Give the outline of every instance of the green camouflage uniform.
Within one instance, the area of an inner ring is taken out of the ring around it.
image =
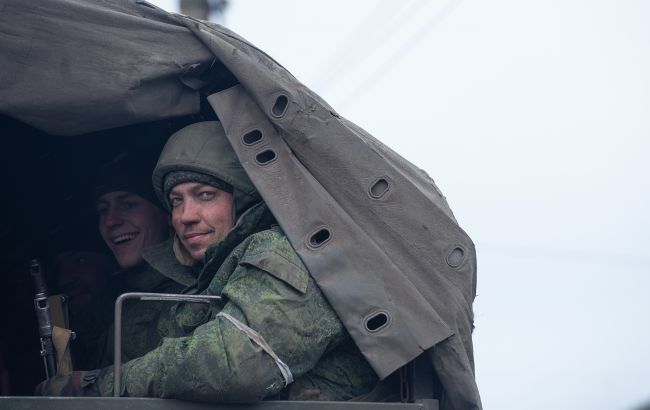
[[[170,332],[170,303],[162,301],[150,301],[142,302],[134,300],[126,300],[123,305],[122,320],[122,362],[128,361],[142,356],[159,345],[163,337],[168,336]],[[127,291],[132,292],[179,293],[185,288],[185,284],[174,281],[163,275],[151,266],[147,266],[140,274],[127,278]],[[97,367],[103,367],[114,364],[114,327],[111,323],[106,339],[102,356]],[[168,248],[170,244],[166,242],[161,245]]]
[[[134,292],[179,293],[187,284],[169,278],[147,264],[136,268],[123,271],[116,276],[107,290],[89,306],[72,311],[71,326],[78,336],[73,343],[73,347],[76,369],[92,369],[112,365],[114,360],[114,302],[121,293]],[[122,320],[122,361],[127,361],[141,356],[157,347],[163,337],[168,335],[170,330],[170,304],[166,302],[151,302],[141,303],[131,300],[124,301]],[[145,255],[153,254],[154,248],[146,250]],[[171,246],[166,242],[155,248]]]
[[[161,202],[170,210],[169,199],[163,188],[166,175],[178,171],[196,171],[215,178],[233,187],[233,217],[237,222],[224,239],[207,249],[202,266],[190,277],[177,266],[184,258],[168,249],[149,261],[155,269],[177,282],[188,281],[183,293],[221,296],[223,300],[209,304],[179,303],[171,308],[170,337],[163,338],[159,347],[123,365],[120,395],[128,396],[173,398],[215,402],[250,402],[267,399],[312,400],[346,400],[367,394],[377,383],[377,376],[360,352],[281,230],[270,225],[275,221],[242,167],[218,122],[200,122],[181,129],[168,140],[152,176],[154,188]],[[46,395],[113,395],[113,368],[58,376],[39,384],[38,393]]]
[[[221,242],[206,252],[206,262],[193,285],[185,293],[221,295],[223,301],[209,305],[180,303],[173,307],[173,338],[165,338],[160,347],[123,365],[122,395],[177,398],[204,401],[253,401],[269,398],[297,400],[345,400],[366,393],[376,385],[377,377],[356,347],[284,235],[277,227],[245,236],[268,211],[261,203],[249,211],[234,230]],[[288,385],[276,361],[244,332],[234,322],[242,323],[260,334],[280,360],[288,366],[295,381]],[[99,382],[100,394],[112,395],[112,377],[104,377]]]

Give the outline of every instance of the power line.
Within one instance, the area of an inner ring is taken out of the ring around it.
[[[342,107],[364,94],[399,61],[426,37],[426,34],[439,25],[461,4],[463,0],[451,0],[438,12],[434,14],[431,18],[405,41],[403,47],[398,47],[384,62],[381,66],[374,70],[372,74],[368,76],[348,94],[348,96],[338,105]]]
[[[325,87],[333,76],[338,72],[348,59],[354,55],[354,52],[358,46],[358,40],[369,32],[369,31],[365,29],[378,19],[381,15],[385,7],[386,0],[376,5],[376,7],[366,17],[363,22],[356,26],[356,30],[348,37],[356,41],[345,41],[341,51],[331,59],[332,63],[327,65],[328,71],[315,81],[315,83]]]
[[[350,40],[345,42],[346,46],[343,51],[334,57],[332,65],[327,65],[328,71],[315,81],[318,89],[323,89],[329,86],[333,79],[342,72],[349,72],[351,68],[359,64],[365,60],[371,55],[377,51],[375,45],[382,42],[392,34],[395,28],[403,25],[408,21],[424,6],[428,3],[428,0],[419,0],[419,1],[407,3],[402,5],[388,22],[377,29],[377,21],[385,9],[384,2],[378,5],[366,18],[349,37]]]

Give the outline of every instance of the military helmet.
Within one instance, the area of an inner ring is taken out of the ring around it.
[[[221,123],[217,121],[207,121],[192,124],[181,129],[172,135],[164,147],[152,175],[152,181],[156,194],[167,210],[171,210],[169,198],[165,197],[164,184],[166,176],[175,171],[190,171],[205,174],[218,179],[233,187],[233,205],[234,217],[238,217],[253,204],[261,200],[253,184],[240,163],[226,136]]]

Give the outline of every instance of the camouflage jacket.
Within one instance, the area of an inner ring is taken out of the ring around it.
[[[206,252],[205,264],[196,277],[195,283],[183,292],[190,294],[220,295],[223,299],[210,305],[179,303],[172,308],[172,337],[164,339],[160,346],[142,357],[123,364],[122,395],[175,398],[216,402],[248,402],[266,399],[313,400],[345,400],[366,393],[376,385],[377,377],[361,354],[280,229],[276,227],[260,231],[255,229],[267,211],[265,206],[257,205],[229,234],[224,240]],[[99,382],[101,395],[112,395],[112,377],[104,377]]]
[[[71,326],[78,336],[73,345],[74,363],[76,369],[92,369],[112,365],[114,360],[114,302],[121,293],[132,292],[177,293],[186,287],[187,283],[178,282],[162,274],[150,265],[145,265],[119,272],[113,279],[110,286],[89,306],[82,310],[72,311],[72,321]],[[166,302],[156,302],[138,303],[132,300],[126,300],[123,306],[122,321],[122,361],[127,361],[141,356],[157,347],[164,336],[168,336],[170,329],[169,323],[170,304]],[[171,247],[166,242],[158,246],[146,250],[145,254],[154,259],[162,247]]]

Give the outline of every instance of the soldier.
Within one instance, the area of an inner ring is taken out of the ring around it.
[[[57,274],[57,286],[60,292],[66,295],[71,306],[82,308],[93,300],[97,295],[103,291],[106,285],[110,274],[115,272],[115,262],[110,255],[92,250],[67,251],[56,254],[54,260],[55,269]]]
[[[159,204],[151,187],[150,178],[153,161],[148,161],[146,156],[139,156],[122,154],[104,167],[94,189],[95,204],[98,216],[98,228],[102,238],[113,254],[121,270],[112,276],[109,287],[94,301],[92,306],[71,310],[72,328],[77,332],[78,338],[73,349],[76,369],[91,369],[113,364],[113,309],[115,300],[119,294],[132,291],[166,293],[177,293],[186,286],[182,283],[163,275],[145,262],[145,258],[156,260],[159,249],[153,245],[171,248],[171,242],[167,242],[170,236],[169,218],[166,212]],[[156,347],[169,330],[169,305],[163,302],[153,302],[138,304],[129,301],[124,305],[123,318],[124,340],[122,351],[124,361],[141,356]]]
[[[179,303],[172,308],[172,337],[164,339],[158,348],[123,365],[120,395],[174,398],[215,402],[257,401],[270,398],[296,400],[347,400],[367,393],[376,385],[378,378],[361,354],[272,216],[238,161],[219,122],[204,122],[191,125],[174,134],[165,146],[153,174],[154,187],[159,198],[171,212],[175,232],[173,252],[177,261],[192,268],[195,282],[183,292],[194,294],[220,295],[223,300],[207,305]],[[36,391],[43,395],[113,395],[113,369],[109,367],[100,370],[61,375],[43,382]]]

